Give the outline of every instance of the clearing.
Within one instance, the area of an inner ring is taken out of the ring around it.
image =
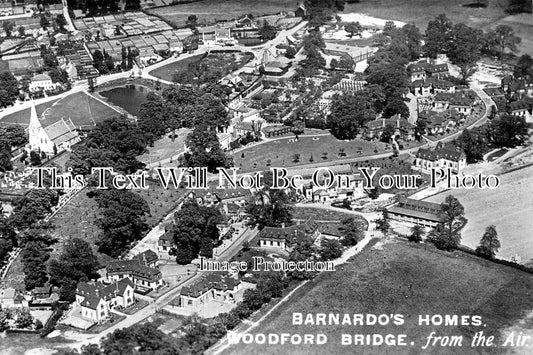
[[[385,243],[370,242],[366,248],[346,264],[339,266],[334,274],[324,273],[302,287],[264,320],[258,328],[260,333],[325,334],[329,340],[324,345],[276,345],[242,344],[230,346],[222,354],[351,354],[355,352],[367,354],[405,354],[428,353],[434,354],[499,353],[503,351],[500,331],[517,321],[533,308],[533,299],[527,296],[533,286],[533,275],[459,252],[442,252],[429,245],[415,245],[403,240],[387,239]],[[293,313],[311,314],[326,313],[331,313],[343,315],[368,314],[389,316],[393,314],[403,316],[403,324],[366,325],[293,325]],[[340,338],[342,334],[407,334],[407,346],[379,346],[365,345],[351,346],[341,345]],[[419,315],[450,315],[481,316],[481,326],[465,325],[436,326],[419,325]],[[462,347],[445,347],[435,346],[422,352],[428,336],[433,330],[440,336],[463,336]],[[482,329],[485,335],[494,335],[496,346],[491,349],[480,347],[474,348],[470,347],[472,335]]]

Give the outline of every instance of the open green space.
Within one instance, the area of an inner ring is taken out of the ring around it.
[[[489,5],[485,8],[475,8],[462,6],[476,2],[465,0],[449,0],[445,1],[437,0],[369,0],[345,5],[344,13],[359,13],[383,19],[396,20],[414,24],[424,31],[429,21],[433,19],[438,15],[443,13],[455,23],[463,23],[484,30],[495,27],[500,24],[509,24],[523,40],[519,47],[522,52],[533,54],[533,40],[531,34],[533,30],[533,23],[531,19],[531,14],[524,14],[509,16],[504,12],[509,1],[484,1]]]
[[[290,138],[277,140],[249,147],[234,154],[234,166],[240,167],[241,171],[266,170],[269,166],[276,167],[285,167],[324,162],[335,160],[362,157],[380,153],[390,152],[391,150],[385,150],[386,144],[379,142],[371,142],[358,139],[351,141],[338,140],[334,137],[330,135],[329,136],[311,137],[300,137],[298,141],[294,142],[290,142]],[[339,156],[340,149],[343,149],[344,156]],[[299,159],[295,162],[295,154],[299,154]]]
[[[154,9],[149,9],[147,12],[161,17],[176,26],[181,27],[185,27],[188,16],[193,14],[197,16],[199,25],[207,25],[222,21],[226,21],[239,18],[245,15],[250,14],[256,17],[264,15],[278,14],[282,11],[294,11],[299,0],[227,0],[223,1],[215,0],[206,0],[202,1],[180,4]]]
[[[118,112],[107,105],[83,92],[78,92],[57,100],[35,106],[38,117],[44,116],[42,124],[47,126],[63,118],[66,120],[71,119],[75,126],[85,128],[92,127],[97,122],[119,115]],[[0,123],[11,124],[17,124],[28,127],[30,119],[30,109],[28,108],[8,115],[0,119]]]
[[[186,74],[195,75],[203,84],[202,80],[218,80],[231,72],[241,68],[253,57],[250,53],[243,53],[235,52],[229,53],[213,52],[206,56],[202,55],[192,56],[156,69],[149,73],[153,76],[166,81],[175,81],[176,79],[181,83],[191,84],[191,82],[183,82],[183,80],[190,80],[194,79]],[[195,68],[197,64],[199,69]]]
[[[165,166],[170,163],[171,158],[185,151],[185,141],[191,130],[189,129],[183,128],[178,131],[178,135],[175,139],[171,139],[169,134],[166,135],[154,142],[153,147],[148,147],[148,152],[138,157],[138,160],[146,164],[153,164],[157,162],[161,162],[161,166]]]
[[[365,219],[361,216],[356,214],[343,212],[343,209],[334,210],[317,208],[309,207],[295,207],[293,211],[293,219],[306,220],[310,219],[313,220],[321,220],[326,221],[339,222],[344,219],[352,217],[366,225],[367,223]]]
[[[396,239],[387,239],[370,245],[347,263],[338,267],[335,273],[324,272],[295,292],[290,298],[271,313],[251,333],[325,334],[329,340],[324,345],[276,345],[242,344],[230,346],[223,354],[392,354],[472,354],[503,353],[510,349],[500,347],[503,342],[500,331],[516,323],[533,309],[533,299],[529,296],[533,281],[533,275],[460,252],[442,252],[427,244],[419,245]],[[390,322],[383,325],[310,325],[293,325],[293,313],[312,314],[325,313],[327,322],[329,313],[341,314],[340,321],[345,313],[353,320],[353,314],[392,315],[403,315],[403,321],[398,326]],[[341,334],[406,334],[407,346],[340,345]],[[471,325],[472,319],[468,318],[469,325],[419,325],[419,315],[450,315],[481,316],[480,326]],[[435,330],[437,336],[462,336],[462,346],[449,347],[431,346],[424,351],[420,348],[426,344],[428,335]],[[470,346],[474,333],[479,331],[495,337],[496,346],[492,348]]]

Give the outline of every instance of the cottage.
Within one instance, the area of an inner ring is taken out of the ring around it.
[[[111,309],[118,306],[126,308],[130,306],[135,302],[133,282],[129,278],[125,278],[108,285],[98,282],[95,283],[83,282],[78,283],[76,291],[76,304],[81,307],[81,314],[82,318],[98,323],[107,319]]]
[[[159,259],[163,259],[167,260],[176,258],[170,255],[170,251],[173,247],[174,246],[173,237],[172,233],[170,231],[166,231],[164,234],[159,237],[158,242],[158,255]]]
[[[0,288],[0,308],[8,309],[19,308],[29,308],[29,303],[22,294],[13,288]]]
[[[298,244],[302,243],[307,240],[313,243],[320,236],[320,232],[316,223],[309,220],[303,224],[299,224],[287,227],[284,226],[280,227],[266,227],[258,234],[258,243],[259,247],[276,248],[289,252]]]
[[[365,125],[365,135],[367,139],[379,139],[387,126],[391,126],[395,129],[393,137],[398,137],[405,141],[410,141],[414,140],[415,130],[415,126],[397,114],[389,119],[384,118],[380,118],[373,121],[367,122]]]
[[[53,83],[51,78],[49,75],[45,74],[39,74],[35,76],[34,76],[31,81],[29,85],[29,88],[30,92],[47,91],[54,90],[61,84],[55,83]]]

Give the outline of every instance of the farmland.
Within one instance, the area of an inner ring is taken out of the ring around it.
[[[149,13],[162,17],[166,20],[179,27],[185,27],[188,16],[193,14],[198,17],[198,24],[202,25],[206,25],[238,18],[244,15],[250,14],[256,17],[263,15],[279,14],[282,11],[295,11],[298,0],[205,0],[202,1],[187,3],[148,10]]]
[[[396,20],[414,24],[424,31],[428,22],[438,15],[443,13],[455,23],[462,23],[485,30],[495,27],[500,24],[509,24],[523,40],[519,47],[523,53],[533,54],[533,41],[530,35],[533,29],[533,25],[530,14],[524,14],[509,16],[504,11],[508,1],[488,1],[488,7],[480,9],[462,6],[476,1],[450,0],[446,1],[436,0],[370,0],[345,5],[344,13],[358,13],[385,19]]]
[[[533,259],[533,236],[531,232],[533,228],[533,199],[524,197],[533,192],[533,166],[505,174],[500,177],[501,181],[499,188],[490,191],[478,189],[467,190],[463,189],[443,193],[430,197],[427,201],[436,202],[442,202],[446,196],[451,193],[463,204],[468,222],[462,232],[462,244],[474,248],[478,245],[486,227],[491,224],[495,224],[502,247],[496,256],[504,258],[510,258],[516,255],[520,256],[522,262],[525,263]]]
[[[533,309],[533,299],[526,296],[533,285],[532,275],[459,252],[450,253],[439,251],[428,245],[415,245],[402,240],[389,239],[385,242],[371,243],[358,255],[351,259],[348,263],[338,267],[334,277],[327,273],[323,273],[300,289],[262,321],[257,331],[264,334],[298,333],[302,335],[322,333],[328,337],[328,343],[321,345],[275,345],[241,344],[231,346],[222,354],[354,354],[355,347],[340,344],[340,334],[407,334],[407,346],[385,346],[357,345],[357,353],[372,354],[390,353],[395,354],[429,353],[434,354],[467,353],[471,354],[502,353],[502,347],[486,348],[470,348],[472,335],[482,329],[484,334],[496,336],[496,345],[502,345],[501,330],[516,322]],[[293,325],[293,313],[314,314],[323,313],[345,314],[403,315],[403,324],[365,325]],[[482,325],[442,326],[418,325],[419,315],[481,315]],[[462,347],[431,347],[424,352],[420,349],[425,345],[427,336],[434,330],[440,336],[463,336]]]

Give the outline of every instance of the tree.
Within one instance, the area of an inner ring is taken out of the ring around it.
[[[62,30],[64,30],[67,25],[67,22],[63,14],[58,14],[56,18],[56,25]]]
[[[524,55],[520,56],[516,64],[515,63],[513,74],[515,78],[522,78],[533,77],[533,58],[528,54],[522,54]]]
[[[249,199],[245,210],[248,217],[247,225],[261,229],[265,227],[279,227],[291,224],[293,208],[290,204],[289,197],[284,190],[276,189],[269,189],[267,185],[263,190],[259,191]]]
[[[99,217],[95,224],[102,230],[96,243],[99,251],[112,257],[116,258],[126,251],[132,242],[136,241],[142,238],[148,227],[145,221],[145,216],[149,214],[150,210],[146,201],[140,195],[128,190],[101,189],[87,192],[88,197],[95,199],[98,205],[98,211]]]
[[[0,107],[6,107],[11,105],[15,102],[17,98],[19,93],[18,82],[14,75],[10,71],[0,72]]]
[[[192,14],[188,16],[186,23],[187,27],[192,28],[190,29],[195,30],[197,26],[197,23],[198,19],[196,15]]]
[[[15,22],[11,21],[3,21],[2,24],[5,34],[6,32],[6,37],[11,37],[12,33],[13,30],[15,26]]]
[[[355,218],[349,217],[341,221],[342,226],[341,231],[342,229],[342,236],[341,243],[346,246],[352,246],[356,245],[359,241],[363,239],[364,235],[364,231],[362,229],[360,224],[356,222]]]
[[[476,253],[481,256],[487,258],[491,259],[495,257],[495,255],[501,246],[497,234],[495,225],[489,225],[486,229],[480,241],[480,245],[476,249]]]
[[[486,137],[483,133],[478,130],[469,130],[465,129],[462,133],[457,140],[456,144],[464,151],[466,155],[467,163],[474,163],[483,159],[484,154],[488,152],[488,141]]]
[[[376,229],[380,231],[384,234],[386,234],[390,229],[391,228],[389,219],[388,212],[386,209],[382,209],[382,214],[380,219],[375,220],[376,225]]]
[[[52,260],[49,267],[50,283],[61,287],[65,289],[69,288],[71,282],[75,285],[84,277],[90,279],[95,275],[98,265],[97,259],[90,246],[85,240],[78,238],[70,238],[65,243],[61,254],[58,259]],[[63,292],[61,293],[69,295],[65,300],[72,301],[76,294],[71,294]]]
[[[24,245],[21,255],[22,262],[24,266],[23,269],[25,277],[24,278],[24,284],[27,291],[31,290],[37,287],[42,287],[47,282],[48,278],[46,266],[46,262],[48,261],[50,255],[50,251],[44,243],[37,241],[27,241]]]
[[[332,260],[341,257],[343,253],[343,249],[341,244],[339,241],[332,239],[324,239],[321,244],[319,251],[319,253],[321,260],[326,261]]]
[[[503,61],[504,55],[506,49],[512,52],[517,52],[518,50],[517,45],[521,42],[521,38],[515,35],[514,29],[510,26],[506,25],[498,25],[494,31],[495,35],[496,42],[499,54],[500,60]]]
[[[308,260],[314,260],[315,258],[316,247],[311,240],[304,240],[296,245],[290,253],[288,260],[296,263],[300,262],[304,262]],[[295,270],[288,272],[289,276],[294,279],[299,280],[313,279],[316,275],[316,272]]]
[[[295,48],[293,46],[289,46],[286,51],[285,54],[286,57],[290,59],[292,59],[296,56],[297,52]]]
[[[215,243],[219,238],[219,232],[217,225],[221,218],[220,212],[213,207],[201,206],[194,201],[188,201],[183,204],[181,209],[175,214],[174,223],[169,233],[173,236],[174,247],[171,252],[176,258],[177,263],[181,265],[189,264],[194,259],[200,255],[208,258],[212,258],[212,251]]]
[[[4,138],[0,138],[0,172],[4,172],[13,170],[13,165],[11,160],[12,158],[11,150],[12,148],[8,141]]]
[[[389,118],[397,114],[399,114],[403,118],[407,119],[410,115],[409,109],[408,107],[401,97],[397,96],[393,96],[388,100],[386,105],[384,109],[383,116],[385,118]]]
[[[354,35],[360,35],[363,29],[360,23],[358,22],[352,22],[345,25],[345,31],[349,33],[351,39]]]
[[[434,58],[439,54],[443,54],[447,53],[447,51],[453,24],[446,16],[445,14],[440,14],[433,20],[428,23],[425,34],[425,44],[424,48],[427,55]]]
[[[210,129],[203,125],[197,127],[187,136],[186,143],[188,150],[180,158],[180,164],[184,166],[193,167],[206,167],[209,172],[215,173],[218,167],[228,168],[231,164],[232,160],[222,149],[216,133],[214,129]]]
[[[19,232],[30,227],[34,224],[43,219],[47,214],[51,212],[52,208],[57,205],[59,197],[57,191],[46,189],[33,189],[24,196],[17,199],[13,202],[13,212],[9,218],[9,225]]]
[[[20,37],[25,37],[25,30],[24,25],[23,27],[22,25],[18,27],[18,32]]]
[[[425,232],[425,228],[417,224],[411,228],[411,233],[408,239],[413,242],[418,243],[420,243]]]
[[[497,147],[505,147],[512,148],[524,144],[528,138],[528,131],[527,124],[523,116],[504,114],[497,119],[493,119],[489,124],[489,136],[492,143]]]
[[[147,142],[152,145],[154,141],[164,135],[167,130],[168,124],[167,120],[168,116],[168,112],[166,108],[164,99],[160,96],[152,92],[147,95],[145,103],[141,105],[137,118],[138,127],[144,134]]]
[[[25,309],[22,309],[17,311],[15,325],[16,323],[17,328],[23,329],[28,328],[29,328],[33,325],[34,321],[33,317],[32,316],[29,311]]]
[[[481,55],[483,32],[480,30],[472,28],[464,24],[455,24],[451,30],[447,52],[452,63],[459,66],[464,85],[466,84],[468,79],[474,72]]]
[[[41,28],[42,28],[46,30],[50,25],[50,23],[46,15],[45,14],[41,14],[40,19],[40,24]]]
[[[259,29],[259,34],[260,36],[264,41],[273,39],[276,37],[277,33],[276,28],[268,23],[265,19],[262,25]]]
[[[415,60],[419,58],[422,51],[421,43],[422,41],[422,35],[420,32],[419,28],[412,24],[406,24],[400,29],[401,36],[400,40],[404,41],[409,51],[410,56],[410,60]]]
[[[430,231],[428,238],[437,248],[449,251],[456,249],[460,243],[461,237],[461,230],[468,220],[464,216],[464,208],[458,200],[453,195],[448,195],[445,200],[441,205],[441,210],[439,214],[439,218],[441,221],[437,226]]]
[[[363,125],[368,122],[374,119],[376,114],[372,107],[372,103],[367,100],[364,94],[357,93],[353,94],[345,94],[341,96],[337,95],[333,97],[331,112],[328,118],[328,128],[330,128],[333,135],[338,139],[354,139]]]

